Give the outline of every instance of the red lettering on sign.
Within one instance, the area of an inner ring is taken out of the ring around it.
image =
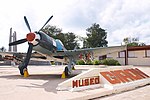
[[[110,71],[100,72],[100,73],[106,80],[112,84],[117,84],[122,82],[123,83],[133,81],[142,79],[147,78],[149,78],[149,76],[143,72],[136,68],[135,69],[131,68],[131,69],[118,70]],[[77,80],[73,80],[72,82],[72,86],[73,88],[78,87],[87,86],[91,85],[100,84],[100,80],[99,76],[97,76],[95,77],[85,78]]]
[[[131,69],[125,69],[124,72],[134,80],[138,80],[142,78],[137,74],[133,73],[135,72],[134,68],[133,70]],[[131,70],[132,70],[132,71],[131,72]]]
[[[89,84],[89,79],[85,79],[85,86],[88,86]]]
[[[133,74],[130,73],[129,69],[127,69],[123,70],[124,74],[125,72],[127,76],[131,78],[132,81],[136,80],[133,75]]]
[[[118,71],[113,71],[114,74],[119,77],[119,79],[123,82],[127,82],[134,81],[134,79],[133,79],[129,76],[127,75],[129,74],[125,74],[127,73],[121,70],[116,70]],[[111,72],[112,72],[112,71],[111,70]]]
[[[122,78],[118,76],[121,75],[117,73],[120,73],[120,69],[118,72],[114,71],[110,71],[111,73],[119,79],[119,81],[125,83],[126,81]]]
[[[99,84],[100,82],[99,77],[96,77],[95,80],[95,84]]]
[[[144,78],[149,78],[149,76],[141,71],[137,68],[135,68],[135,70],[138,74]]]
[[[94,78],[91,78],[90,81],[90,85],[92,85],[96,82],[94,82]]]
[[[72,81],[73,88],[76,87],[78,87],[78,80],[73,81],[75,80]]]
[[[73,88],[78,87],[86,86],[90,85],[99,84],[100,83],[99,76],[96,77],[88,78],[77,80],[73,80],[72,82],[72,86]]]
[[[86,86],[84,84],[84,80],[82,79],[83,80],[79,80],[79,87],[84,86]]]
[[[140,75],[138,75],[140,74],[136,72],[135,69],[129,69],[131,72],[135,74],[138,78],[138,79],[142,79],[144,78]]]
[[[117,78],[119,77],[117,77],[111,73],[109,72],[100,72],[101,75],[112,84],[114,84],[121,83],[121,81]]]
[[[101,75],[110,82],[110,83],[115,84],[123,82],[123,83],[132,81],[144,78],[146,78],[150,77],[141,71],[137,69],[126,69],[124,70],[119,70],[113,71],[107,72],[109,71],[105,72],[100,72]],[[113,79],[111,78],[116,77]]]

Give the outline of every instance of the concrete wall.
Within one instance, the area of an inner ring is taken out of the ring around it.
[[[131,51],[134,52],[135,57],[128,57],[128,65],[141,65],[150,66],[150,57],[145,57],[145,50],[141,50],[137,51]],[[125,58],[119,58],[118,56],[118,52],[116,53],[108,54],[107,56],[108,58],[112,58],[119,61],[120,64],[125,65]],[[128,52],[130,52],[129,50]]]
[[[128,64],[131,65],[150,65],[150,58],[146,57],[145,56],[145,50],[141,50],[139,51],[134,51],[135,53],[135,57],[131,58],[128,58]]]
[[[112,58],[118,61],[119,61],[119,62],[121,65],[125,65],[125,58],[119,58],[118,56],[118,52],[113,53],[109,54],[108,53],[107,58]]]

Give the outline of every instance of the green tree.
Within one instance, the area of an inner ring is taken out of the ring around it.
[[[70,32],[66,33],[64,33],[56,34],[56,38],[61,40],[63,43],[66,49],[71,50],[76,49],[74,48],[79,48],[79,44],[77,43],[76,36],[74,33]]]
[[[134,38],[128,37],[127,37],[123,39],[124,44],[128,46],[142,46],[147,45],[145,43],[141,42],[139,42],[139,38],[135,37]]]
[[[47,25],[42,31],[46,33],[50,36],[54,38],[55,39],[59,39],[61,42],[62,40],[62,42],[64,45],[66,49],[71,50],[75,48],[75,47],[79,48],[79,44],[77,43],[76,36],[74,33],[70,32],[66,33],[62,33],[62,29],[58,28],[55,26]]]
[[[84,48],[88,48],[93,47],[91,48],[96,47],[107,47],[108,41],[106,40],[107,36],[107,32],[105,32],[105,30],[101,28],[100,29],[100,25],[95,23],[91,26],[91,27],[86,29],[87,33],[86,32],[87,37],[83,42],[83,46]]]
[[[55,38],[55,35],[62,32],[62,29],[55,27],[57,26],[47,25],[42,31],[46,33],[50,36],[54,38]]]

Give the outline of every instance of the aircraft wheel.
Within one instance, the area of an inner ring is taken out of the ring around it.
[[[69,72],[68,67],[65,67],[65,71],[64,71],[66,76],[70,75],[69,74]]]

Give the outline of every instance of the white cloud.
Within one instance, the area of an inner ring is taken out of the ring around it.
[[[138,0],[123,0],[125,1],[118,0],[114,0],[102,13],[100,13],[102,19],[103,20],[99,22],[103,25],[101,26],[105,27],[108,31],[108,40],[110,45],[120,45],[124,37],[131,37],[129,36],[135,37],[133,36],[138,37],[143,40],[143,37],[150,32],[150,28],[149,30],[148,27],[150,24],[149,17],[150,19],[150,13],[148,13],[150,9],[150,1],[146,0],[142,1]],[[149,41],[145,41],[143,42],[147,42]]]
[[[35,31],[41,28],[42,26],[51,15],[54,15],[53,19],[51,20],[49,24],[55,25],[60,28],[62,28],[64,32],[73,32],[77,34],[78,35],[85,36],[86,32],[85,30],[89,27],[94,23],[96,23],[100,24],[101,28],[102,28],[106,30],[108,34],[108,38],[107,39],[109,43],[109,45],[120,45],[123,39],[123,38],[131,36],[134,37],[139,37],[139,39],[147,44],[149,44],[150,22],[149,17],[150,19],[150,12],[149,14],[150,8],[150,1],[148,0],[93,0],[0,0],[0,8],[1,6],[0,13],[0,32],[1,36],[0,39],[3,43],[0,44],[0,47],[4,45],[7,49],[8,48],[8,44],[9,30],[11,26],[13,29],[13,31],[17,31],[17,38],[20,39],[25,38],[25,37],[28,32],[28,30],[24,22],[23,17],[23,16],[27,16],[28,19],[31,27],[33,31]],[[24,51],[28,48],[27,44],[22,45],[22,44],[18,47],[19,51]]]

